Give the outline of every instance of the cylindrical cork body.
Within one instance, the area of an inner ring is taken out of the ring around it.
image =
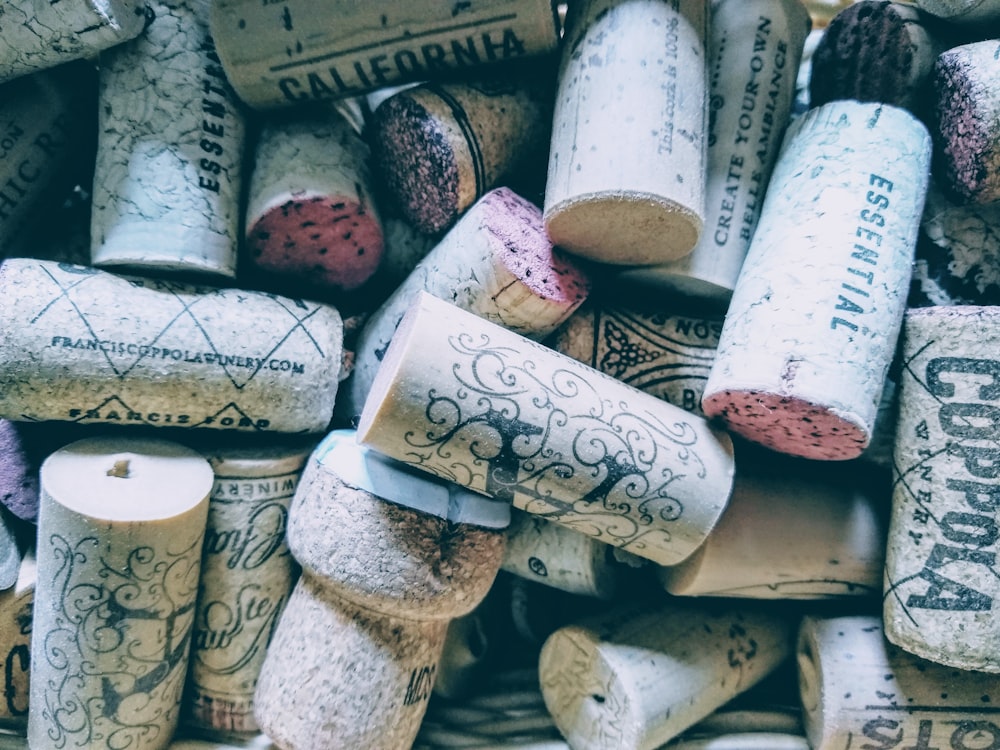
[[[93,186],[92,259],[94,265],[208,273],[229,278],[236,276],[239,211],[245,127],[208,34],[208,0],[153,0],[149,6],[155,18],[139,39],[103,55],[100,62],[99,133]]]
[[[464,83],[426,84],[399,92],[379,105],[372,118],[370,137],[379,170],[403,215],[422,232],[437,233],[449,228],[475,201],[519,171],[546,159],[551,123],[553,87],[550,77],[536,70]]]
[[[31,651],[31,684],[28,735],[31,748],[66,747],[159,749],[168,747],[177,724],[188,659],[212,471],[207,461],[194,451],[168,441],[94,438],[73,443],[52,454],[42,465],[36,588]]]
[[[705,213],[706,104],[705,49],[708,6],[703,0],[588,0],[570,5],[558,80],[544,204],[545,227],[556,246],[605,263],[647,265],[668,262],[689,253],[701,235]]]
[[[679,563],[701,543],[725,507],[733,482],[732,440],[704,420],[428,294],[420,294],[404,318],[385,356],[360,420],[359,440],[380,452],[569,527],[662,564]]]
[[[1000,41],[993,39],[951,48],[940,55],[934,67],[934,132],[936,151],[935,175],[961,202],[987,204],[1000,200],[1000,78],[997,69],[997,57],[1000,53]]]
[[[329,107],[307,115],[301,112],[294,118],[273,118],[266,121],[258,139],[253,172],[250,180],[246,225],[248,259],[259,271],[293,277],[312,286],[336,290],[353,290],[366,282],[377,269],[382,257],[384,240],[381,222],[372,195],[368,145],[341,114]]]
[[[0,106],[0,241],[3,245],[0,255],[6,255],[13,238],[21,239],[34,249],[37,243],[17,235],[31,234],[24,230],[39,199],[45,194],[45,190],[70,158],[71,151],[81,140],[74,137],[80,127],[78,119],[85,110],[76,104],[77,97],[71,89],[75,82],[72,77],[43,72],[3,85],[3,102]],[[6,16],[0,13],[0,19],[6,22]]]
[[[795,95],[796,76],[810,22],[809,16],[800,0],[715,0],[711,5],[708,64],[709,102],[705,219],[704,230],[692,253],[669,263],[624,271],[621,279],[702,299],[724,306],[728,303],[752,238]]]
[[[539,208],[506,188],[495,189],[478,201],[419,264],[367,322],[357,342],[354,372],[344,391],[338,410],[351,421],[359,416],[389,342],[408,307],[420,292],[429,293],[518,333],[539,340],[551,333],[585,300],[590,290],[590,278],[571,258],[553,248],[543,229]]]
[[[925,23],[928,17],[912,5],[886,0],[861,0],[840,12],[827,27],[812,57],[810,84],[810,102],[814,107],[839,99],[880,102],[904,108],[921,118],[927,117],[934,63],[946,44]]]
[[[598,540],[525,512],[514,510],[508,534],[502,569],[508,572],[570,593],[605,599],[611,599],[617,591],[620,567],[613,560],[612,547]]]
[[[0,653],[4,666],[3,690],[4,700],[0,705],[0,726],[24,733],[28,716],[30,649],[32,633],[32,616],[37,575],[37,563],[33,550],[29,550],[22,558],[15,587],[0,594]]]
[[[930,139],[924,126],[907,111],[890,106],[844,100],[814,109],[792,124],[776,166],[759,223],[729,308],[702,403],[706,415],[720,418],[730,430],[778,451],[814,459],[841,460],[857,457],[870,440],[885,377],[893,356],[904,309],[929,171]]]
[[[1000,408],[994,404],[1000,397],[1000,362],[991,358],[1000,344],[1000,316],[996,307],[921,307],[907,312],[903,336],[899,410],[893,464],[893,505],[888,537],[883,611],[887,639],[922,658],[961,669],[1000,672],[996,649],[1000,633],[997,601],[1000,596],[1000,572],[996,560],[1000,530],[996,521],[1000,490],[997,441],[1000,436]]]
[[[288,509],[312,444],[276,445],[259,448],[220,448],[206,452],[215,476],[209,508],[192,642],[184,720],[185,724],[220,732],[253,732],[258,730],[253,714],[253,694],[269,641],[294,584],[297,570],[285,540]]]
[[[722,328],[723,316],[691,316],[671,313],[646,305],[631,305],[594,301],[581,306],[556,332],[548,343],[556,350],[627,384],[702,417],[701,400]]]
[[[72,61],[92,56],[104,49],[130,40],[142,32],[145,22],[144,4],[138,0],[75,0],[39,3],[35,0],[6,0],[1,9],[3,33],[0,37],[0,82]]]
[[[284,750],[337,750],[341,748],[378,748],[382,750],[409,750],[427,708],[448,625],[448,619],[419,620],[376,613],[337,596],[316,576],[303,570],[272,639],[257,686],[255,713],[260,727]]]
[[[71,421],[85,423],[219,428],[249,431],[314,432],[325,430],[331,418],[341,364],[343,324],[334,307],[250,291],[190,286],[186,284],[118,276],[92,268],[27,259],[7,259],[0,269],[0,415],[11,419]]]
[[[844,750],[857,747],[968,749],[991,747],[1000,743],[1000,722],[997,717],[998,684],[995,676],[956,670],[919,659],[886,642],[878,616],[805,617],[798,634],[797,659],[800,691],[807,734],[812,750]]]
[[[263,5],[257,0],[222,0],[212,4],[212,32],[229,79],[242,100],[257,108],[284,106],[325,99],[355,96],[372,90],[407,81],[425,80],[491,63],[510,61],[554,51],[559,43],[555,12],[550,0],[475,0],[455,7],[426,2],[400,4],[391,0],[377,0],[359,5],[351,0],[318,3],[312,0],[291,0],[278,4]]]
[[[767,676],[792,653],[792,624],[786,617],[762,610],[685,607],[674,604],[652,608],[647,604],[619,608],[581,623],[560,628],[547,639],[539,656],[539,674],[545,703],[563,736],[575,750],[654,750]]]
[[[966,24],[990,23],[1000,20],[1000,4],[994,0],[913,0],[917,6],[928,13],[953,23]]]
[[[873,492],[859,482],[850,483],[817,473],[814,467],[777,466],[773,471],[738,473],[730,503],[713,531],[693,555],[679,565],[660,569],[660,578],[667,591],[676,595],[740,597],[763,599],[817,599],[876,596],[881,592],[886,518]]]

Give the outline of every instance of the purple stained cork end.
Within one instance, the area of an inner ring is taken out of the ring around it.
[[[936,172],[961,202],[982,204],[1000,200],[1000,78],[997,74],[997,54],[1000,50],[1000,43],[994,40],[954,48],[940,55],[935,66],[935,103],[937,156],[940,167]]]
[[[371,124],[373,156],[389,191],[396,201],[405,218],[420,231],[434,235],[449,227],[459,217],[459,171],[455,153],[440,123],[421,105],[404,93],[385,100],[376,110]]]
[[[31,450],[27,447],[21,425],[0,418],[0,501],[15,515],[22,519],[34,522],[37,518],[39,497],[38,470],[39,466]]]
[[[479,202],[479,209],[483,211],[484,224],[498,244],[497,255],[511,273],[540,298],[573,306],[579,305],[589,294],[591,285],[589,277],[568,255],[553,247],[545,231],[541,212],[539,208],[507,188],[498,188],[485,195]]]
[[[729,430],[752,441],[782,453],[817,460],[848,460],[858,457],[869,442],[870,434],[859,425],[836,414],[832,409],[803,399],[755,390],[725,390],[704,397],[702,406],[706,415],[723,421]]]
[[[261,270],[301,278],[313,285],[346,291],[358,288],[374,274],[382,257],[384,240],[380,224],[361,202],[341,196],[314,196],[306,198],[290,200],[264,214],[247,232],[252,262]]]

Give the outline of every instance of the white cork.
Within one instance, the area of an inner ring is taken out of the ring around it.
[[[660,579],[667,591],[673,595],[739,597],[761,599],[821,599],[877,596],[881,591],[886,526],[882,498],[859,482],[832,481],[810,469],[785,467],[766,472],[754,471],[737,475],[731,502],[710,535],[693,555],[677,566],[660,569]]]
[[[145,22],[144,5],[138,0],[65,0],[54,2],[39,2],[35,0],[6,0],[0,8],[0,28],[4,29],[0,37],[0,82],[94,55],[100,51],[134,38],[142,32]]]
[[[259,736],[248,742],[236,744],[198,739],[179,739],[172,742],[168,745],[168,750],[280,750],[277,746],[271,743],[269,739],[263,736]],[[0,750],[28,750],[29,746],[26,738],[15,735],[0,735]]]
[[[996,647],[1000,634],[997,602],[1000,597],[1000,572],[996,560],[999,532],[996,517],[997,498],[1000,492],[996,469],[999,410],[997,406],[1000,363],[993,357],[1000,343],[1000,316],[996,307],[957,306],[914,309],[907,312],[901,349],[900,401],[894,454],[892,515],[888,534],[883,612],[886,636],[891,642],[923,658],[960,669],[1000,673]]]
[[[349,97],[402,82],[423,80],[498,62],[511,61],[555,51],[559,42],[556,17],[550,0],[478,0],[453,6],[424,1],[400,4],[391,0],[378,0],[360,5],[352,0],[317,3],[313,0],[287,0],[279,4],[263,4],[257,0],[221,0],[212,4],[212,31],[229,78],[242,100],[257,108],[285,106],[325,99]]]
[[[563,736],[574,750],[655,750],[769,674],[793,652],[792,624],[781,616],[763,611],[679,606],[672,603],[666,606],[630,605],[558,630],[545,641],[539,657],[539,674],[545,703]]]
[[[576,532],[538,516],[515,510],[509,530],[502,568],[509,573],[570,593],[604,599],[612,599],[618,588],[621,567],[613,560],[612,547],[590,536]]]
[[[585,300],[591,289],[587,273],[553,246],[544,233],[538,208],[507,188],[497,188],[478,200],[369,318],[355,346],[355,370],[345,388],[337,411],[353,422],[360,415],[385,351],[406,311],[419,293],[425,292],[525,336],[540,340],[556,329]]]
[[[618,303],[610,304],[598,301],[584,304],[574,312],[546,343],[556,350],[627,384],[700,416],[704,416],[701,406],[703,392],[719,341],[723,319],[722,315],[689,316],[665,310],[660,306]]]
[[[245,227],[248,260],[260,271],[290,276],[313,287],[352,290],[364,284],[376,271],[382,258],[384,239],[381,221],[372,193],[369,147],[344,116],[331,107],[308,114],[299,113],[294,117],[272,117],[263,122],[254,153],[254,166],[249,183]]]
[[[586,534],[662,564],[679,563],[702,542],[726,504],[733,483],[732,440],[700,419],[526,338],[422,292],[404,318],[386,354],[361,417],[357,439],[377,451]]]
[[[606,263],[646,265],[668,262],[691,252],[702,232],[705,210],[706,130],[706,95],[705,48],[708,7],[704,0],[591,0],[570,4],[555,104],[544,206],[545,226],[554,243],[572,252]]]
[[[42,465],[38,547],[38,569],[31,651],[31,684],[28,735],[32,748],[65,747],[166,749],[177,726],[190,643],[212,471],[207,461],[194,451],[174,443],[149,439],[94,438],[75,442],[53,453]]]
[[[155,0],[148,5],[155,18],[141,38],[101,56],[99,80],[99,134],[93,187],[92,260],[95,265],[176,271],[194,271],[235,278],[236,270],[244,132],[243,114],[236,107],[207,29],[208,0]]]
[[[800,692],[807,735],[813,750],[843,750],[868,747],[903,748],[986,748],[1000,741],[1000,723],[997,716],[998,683],[995,676],[956,670],[922,660],[886,642],[880,617],[867,615],[831,617],[809,616],[802,621],[798,636],[797,659]]]
[[[920,218],[928,180],[931,143],[926,128],[907,111],[885,105],[844,100],[813,109],[790,126],[750,249],[733,296],[703,399],[705,414],[721,419],[730,430],[775,450],[813,459],[840,460],[857,457],[870,440],[886,374],[893,355],[905,305]]]
[[[796,77],[811,19],[800,0],[712,0],[708,50],[709,116],[707,147],[706,207],[704,231],[691,253],[670,263],[625,271],[620,279],[725,305],[729,301],[755,229],[795,95]]]
[[[1000,19],[1000,3],[995,0],[914,0],[915,4],[922,10],[930,14],[954,23],[965,24],[988,23]]]
[[[0,270],[0,412],[6,418],[25,420],[58,420],[97,424],[203,427],[249,431],[321,432],[330,422],[342,358],[342,320],[334,307],[257,292],[206,287],[118,276],[92,268],[25,259],[6,259]]]
[[[304,464],[312,449],[312,442],[289,445],[271,445],[255,448],[216,448],[205,452],[215,476],[210,500],[194,626],[183,721],[186,725],[221,732],[251,733],[259,730],[253,716],[253,694],[269,641],[294,584],[297,571],[285,540],[288,510]]]
[[[3,659],[3,700],[0,704],[0,726],[19,732],[25,732],[28,714],[30,650],[35,589],[37,581],[37,563],[33,548],[22,557],[15,586],[0,594],[0,655]]]

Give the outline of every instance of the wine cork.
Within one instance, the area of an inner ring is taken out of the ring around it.
[[[961,669],[1000,672],[995,649],[1000,630],[994,608],[1000,589],[996,560],[998,531],[995,515],[996,470],[992,467],[997,438],[994,378],[1000,367],[990,354],[1000,341],[1000,319],[995,308],[960,306],[913,309],[907,312],[901,351],[900,409],[896,432],[893,479],[893,500],[886,555],[884,604],[885,636],[893,643],[922,658]]]
[[[4,31],[0,40],[0,82],[94,55],[102,50],[130,40],[142,32],[145,24],[144,5],[136,0],[77,0],[73,2],[49,2],[40,4],[33,0],[6,0],[0,14]]]
[[[701,235],[705,215],[706,110],[705,47],[708,5],[700,0],[625,2],[618,0],[590,0],[570,5],[558,80],[544,204],[545,227],[555,245],[603,263],[647,265],[671,261],[690,252]]]
[[[540,340],[552,332],[586,299],[591,287],[587,273],[573,260],[554,248],[544,233],[539,209],[507,188],[496,188],[478,201],[367,321],[356,345],[355,369],[337,408],[346,419],[356,424],[386,349],[402,317],[418,293],[426,292],[521,334]]]
[[[455,72],[468,72],[481,65],[516,60],[555,51],[559,41],[555,14],[550,0],[480,0],[452,7],[423,2],[403,5],[386,0],[361,5],[345,0],[317,4],[311,0],[289,0],[278,5],[262,5],[254,0],[224,0],[212,4],[212,31],[229,80],[243,101],[257,108],[284,106],[319,100],[355,96],[393,84],[437,78]]]
[[[384,454],[546,518],[663,565],[680,562],[702,542],[724,508],[733,484],[732,440],[698,418],[504,328],[422,292],[403,319],[387,351],[362,413],[358,433],[360,442]]]
[[[664,310],[661,306],[642,303],[622,303],[594,301],[584,304],[568,318],[547,343],[554,349],[627,384],[700,416],[704,416],[701,406],[703,392],[719,341],[723,319],[721,315],[692,316]]]
[[[201,427],[249,431],[320,432],[331,420],[341,362],[342,321],[333,307],[249,291],[213,288],[118,276],[91,268],[26,259],[7,259],[0,268],[0,417],[27,420],[57,420],[96,424]]]
[[[813,55],[810,83],[811,102],[814,107],[839,99],[880,102],[903,108],[924,120],[929,116],[928,103],[931,98],[932,71],[937,58],[947,45],[930,25],[934,21],[912,5],[886,0],[861,0],[840,12],[829,24]]]
[[[709,115],[707,150],[706,205],[704,230],[691,253],[665,264],[627,270],[620,275],[623,281],[639,283],[666,292],[683,294],[724,308],[728,304],[754,232],[795,95],[796,76],[811,19],[800,0],[716,0],[712,2],[708,51]]]
[[[22,557],[15,586],[0,595],[0,654],[4,663],[3,692],[4,701],[0,701],[0,726],[22,733],[26,729],[28,713],[30,650],[34,596],[37,579],[37,563],[33,548]]]
[[[536,64],[529,74],[496,76],[471,82],[426,84],[401,91],[380,104],[373,114],[370,136],[379,170],[403,216],[422,232],[437,234],[449,228],[475,201],[525,168],[545,160],[551,125],[553,89],[548,75],[540,74]]]
[[[100,64],[99,133],[93,188],[92,257],[93,265],[207,273],[223,277],[236,277],[244,130],[243,115],[236,106],[207,28],[210,0],[154,0],[148,5],[155,18],[140,38],[102,56]]]
[[[886,105],[839,100],[810,111],[790,127],[755,234],[727,315],[702,403],[705,414],[721,419],[730,430],[775,450],[812,459],[841,460],[858,457],[870,440],[884,381],[893,356],[904,307],[929,172],[930,140],[925,128],[910,112]]]
[[[982,205],[957,203],[932,179],[928,192],[922,219],[920,240],[917,247],[908,306],[915,307],[942,305],[1000,305],[1000,239],[992,229],[1000,223],[1000,205],[993,203]]]
[[[208,462],[194,451],[166,440],[94,438],[73,443],[52,454],[42,466],[37,560],[38,570],[31,651],[31,684],[28,735],[31,747],[85,745],[92,748],[167,748],[177,725],[186,670],[212,475]]]
[[[849,597],[871,597],[881,593],[886,525],[881,503],[872,489],[857,481],[836,481],[808,466],[788,466],[786,461],[767,471],[753,470],[738,473],[730,503],[713,531],[693,555],[678,565],[660,569],[660,579],[667,591],[675,595],[741,597],[761,599],[823,599]]]
[[[890,748],[985,748],[1000,741],[1000,728],[996,713],[997,682],[994,676],[956,670],[919,659],[884,641],[880,617],[864,615],[833,617],[806,616],[803,620],[798,634],[797,659],[800,689],[807,735],[813,750],[843,750],[867,745]]]
[[[858,0],[804,0],[804,4],[808,11],[812,20],[813,26],[818,29],[825,29],[837,14],[857,1]]]
[[[169,744],[169,750],[280,750],[265,737],[261,736],[249,743],[233,744],[197,739],[179,739]],[[30,746],[25,738],[15,735],[0,735],[0,750],[27,750]]]
[[[589,536],[579,533],[525,512],[514,510],[508,534],[502,569],[508,572],[569,593],[590,596],[605,600],[613,598],[617,590],[620,572],[611,552],[614,548]]]
[[[382,258],[384,239],[381,221],[372,196],[369,147],[345,118],[331,108],[291,118],[272,118],[266,121],[257,142],[255,163],[249,188],[246,228],[248,257],[257,270],[291,277],[309,285],[335,291],[357,289],[375,273]]]
[[[1000,4],[994,0],[914,0],[915,4],[924,11],[952,23],[961,24],[971,24],[990,23],[1000,20]]]
[[[220,732],[253,733],[259,729],[253,716],[253,696],[269,640],[294,584],[297,571],[285,540],[288,510],[304,464],[313,446],[309,443],[248,448],[218,448],[206,453],[215,475],[209,507],[198,600],[193,630],[184,721],[189,726]]]
[[[29,225],[32,214],[61,170],[65,168],[74,148],[83,145],[76,135],[83,109],[72,89],[76,82],[71,74],[48,72],[22,78],[4,85],[4,101],[0,109],[0,238],[4,246],[0,255],[6,255],[15,240],[36,245],[24,236],[31,234]],[[7,19],[0,13],[0,23]],[[7,27],[4,22],[4,39]]]
[[[769,674],[792,653],[791,623],[781,616],[764,611],[643,605],[621,606],[605,614],[558,630],[546,640],[539,657],[539,674],[545,703],[563,736],[574,750],[654,750]]]
[[[747,733],[735,733],[708,738],[700,738],[679,741],[670,745],[670,750],[813,750],[805,737],[791,734],[764,732],[749,732]]]
[[[963,203],[986,204],[1000,200],[1000,147],[997,135],[997,123],[1000,118],[1000,99],[996,61],[1000,46],[996,40],[985,40],[952,48],[938,56],[934,69],[934,130],[937,162],[935,172],[938,179]]]
[[[24,433],[29,429],[18,423],[0,419],[0,501],[11,513],[20,518],[33,521],[37,518],[38,500],[38,490],[37,473],[40,462],[33,453]]]

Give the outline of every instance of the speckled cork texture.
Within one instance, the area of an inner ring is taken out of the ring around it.
[[[374,382],[359,423],[358,441],[374,450],[484,494],[662,564],[677,563],[693,552],[716,522],[730,495],[733,473],[732,440],[701,419],[533,341],[423,292],[417,297],[398,328]]]
[[[812,57],[812,70],[810,80],[810,100],[813,107],[840,99],[880,102],[904,108],[925,119],[929,116],[928,103],[931,92],[932,72],[937,56],[945,49],[945,42],[939,40],[932,20],[911,5],[883,0],[862,0],[841,11],[827,27]]]
[[[651,750],[662,745],[768,675],[792,652],[791,624],[777,614],[749,609],[678,605],[652,606],[648,603],[616,607],[606,613],[556,630],[544,643],[539,658],[539,676],[546,705],[562,735],[574,750]]]
[[[29,705],[30,653],[32,630],[32,617],[37,576],[37,562],[32,548],[22,558],[15,585],[0,595],[0,656],[5,664],[4,683],[4,701],[0,703],[0,726],[23,733],[26,727]]]
[[[37,473],[40,461],[26,442],[21,424],[0,418],[0,500],[7,509],[20,518],[32,521],[36,520],[38,505],[38,484]]]
[[[1000,88],[996,62],[1000,41],[988,40],[952,48],[939,56],[934,68],[934,131],[937,163],[936,176],[960,202],[986,204],[1000,199]]]
[[[421,1],[402,4],[387,0],[359,4],[351,0],[318,3],[312,0],[286,0],[279,4],[262,4],[257,0],[223,0],[212,3],[211,28],[228,76],[240,97],[254,108],[271,108],[353,96],[408,81],[419,81],[449,73],[468,73],[478,67],[552,53],[559,43],[556,13],[550,0],[474,0],[453,5]]]
[[[956,24],[975,24],[984,22],[989,23],[1000,20],[1000,6],[993,0],[915,0],[915,4],[926,12]]]
[[[92,258],[94,265],[205,273],[232,278],[236,273],[245,126],[208,32],[209,0],[158,0],[147,4],[153,20],[140,38],[102,55],[99,74],[98,143],[93,185]]]
[[[382,258],[384,238],[380,217],[372,196],[369,147],[342,116],[331,108],[293,119],[272,117],[263,128],[257,142],[254,167],[250,181],[246,223],[247,257],[258,271],[292,277],[308,287],[334,291],[348,291],[362,286],[377,270]]]
[[[858,738],[908,738],[915,748],[922,742],[927,748],[965,748],[986,747],[997,737],[996,708],[999,687],[995,676],[951,669],[913,656],[885,641],[880,617],[867,615],[830,617],[805,616],[799,630],[796,657],[806,733],[814,750],[842,750],[855,746]]]
[[[666,264],[624,270],[619,277],[621,282],[642,284],[674,296],[679,294],[716,305],[723,310],[728,303],[752,237],[795,95],[796,78],[810,21],[801,0],[717,0],[711,3],[707,68],[709,106],[705,216],[704,229],[692,252]]]
[[[954,306],[913,309],[906,314],[901,350],[900,406],[894,453],[892,515],[888,535],[883,607],[886,637],[893,643],[922,658],[959,669],[1000,673],[996,645],[1000,636],[1000,623],[995,604],[1000,596],[1000,570],[997,565],[996,481],[995,456],[998,436],[995,377],[1000,365],[993,357],[1000,343],[1000,315],[995,307]]]
[[[144,4],[138,0],[81,0],[39,3],[35,0],[5,0],[2,9],[3,33],[0,37],[0,82],[40,71],[70,61],[92,56],[104,49],[127,41],[142,33],[146,21]]]
[[[0,268],[0,417],[21,420],[57,420],[92,424],[225,429],[253,432],[321,432],[331,420],[341,367],[343,324],[335,307],[258,292],[195,286],[173,282],[118,276],[88,267],[25,259],[6,259]]]
[[[381,103],[373,115],[370,136],[378,168],[402,214],[417,228],[428,233],[439,233],[449,228],[468,207],[507,178],[545,158],[544,146],[550,137],[552,88],[544,72],[531,75],[496,77],[475,82],[426,84],[402,91]]]
[[[703,410],[734,432],[777,451],[814,459],[843,460],[857,457],[868,444],[901,325],[928,178],[931,144],[926,128],[907,111],[886,105],[839,101],[812,110],[792,125],[775,169],[759,223],[730,304],[703,399]]]
[[[544,203],[545,227],[555,245],[586,257],[607,263],[641,265],[663,263],[689,254],[702,233],[705,208],[706,116],[705,50],[708,7],[702,0],[621,3],[613,0],[590,0],[570,5],[558,79]]]
[[[556,330],[590,294],[591,282],[588,273],[569,256],[554,248],[544,232],[539,208],[507,188],[499,188],[484,195],[410,273],[367,322],[356,344],[355,368],[336,409],[352,423],[360,415],[373,380],[400,320],[418,293],[426,292],[518,333],[539,340]]]

